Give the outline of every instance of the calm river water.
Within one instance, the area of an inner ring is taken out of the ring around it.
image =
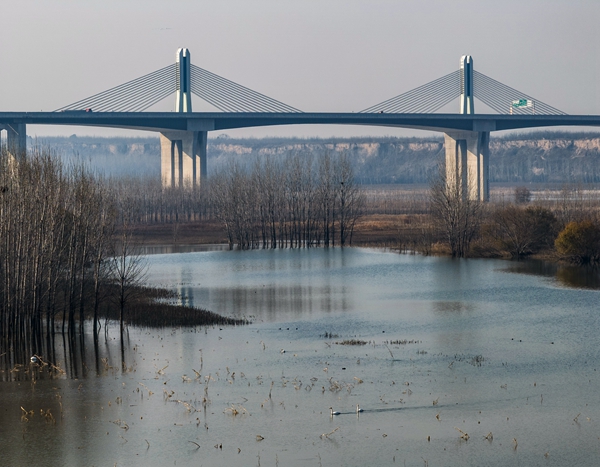
[[[459,260],[403,255],[378,250],[352,249],[221,251],[148,255],[148,283],[179,290],[185,303],[253,321],[249,326],[158,330],[130,329],[125,351],[126,370],[121,371],[119,341],[111,335],[106,343],[101,333],[100,361],[87,352],[83,373],[57,378],[0,382],[0,465],[65,465],[346,466],[533,465],[552,466],[597,465],[600,454],[600,316],[597,272],[582,274],[538,263],[518,263],[490,260]],[[330,406],[341,414],[330,416]],[[352,339],[356,345],[341,345]]]

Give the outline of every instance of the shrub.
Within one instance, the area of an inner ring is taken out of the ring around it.
[[[579,264],[591,264],[600,262],[600,227],[589,220],[583,221],[571,222],[560,232],[555,242],[555,247],[557,251],[561,256],[570,261]]]
[[[515,201],[518,204],[526,204],[530,202],[532,196],[531,192],[527,187],[523,186],[518,186],[520,187],[515,187],[514,191]]]
[[[513,205],[509,205],[494,212],[492,216],[493,224],[490,228],[490,233],[497,241],[501,249],[507,251],[514,257],[520,257],[536,253],[546,248],[551,248],[557,232],[557,221],[552,212],[545,208],[534,206],[528,207],[524,209]]]

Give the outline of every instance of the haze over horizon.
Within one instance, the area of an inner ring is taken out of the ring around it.
[[[542,0],[490,2],[478,0],[403,0],[331,0],[325,1],[226,0],[219,2],[183,0],[104,0],[100,2],[25,0],[4,5],[0,56],[4,71],[0,76],[0,111],[50,111],[173,63],[177,47],[189,47],[194,64],[307,112],[355,112],[407,91],[457,69],[460,55],[473,55],[475,69],[570,114],[600,114],[600,47],[597,30],[600,2],[593,0]],[[241,129],[225,131],[233,137],[292,136],[307,137],[390,136],[427,135],[421,131],[406,129],[309,125]],[[148,133],[112,129],[29,125],[28,134],[35,137],[57,135],[142,136]],[[174,106],[174,97],[170,97],[148,110],[171,111]],[[194,111],[213,111],[212,107],[197,98],[193,102]],[[449,113],[459,110],[457,101],[445,108]],[[476,100],[475,112],[485,112],[485,106]]]

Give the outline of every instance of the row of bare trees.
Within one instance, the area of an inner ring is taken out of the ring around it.
[[[230,246],[236,245],[243,249],[260,247],[267,248],[324,246],[343,245],[351,242],[354,226],[362,211],[364,197],[359,187],[355,184],[352,166],[346,156],[325,154],[315,159],[310,154],[294,153],[283,159],[264,158],[256,160],[250,170],[245,170],[239,163],[232,163],[224,170],[212,177],[210,184],[210,195],[215,215],[221,220],[226,230]]]
[[[131,271],[130,264],[137,257],[128,254],[123,263],[119,253],[127,250],[123,242],[115,241],[115,229],[122,223],[125,210],[120,209],[105,183],[91,175],[83,166],[65,167],[48,150],[38,150],[15,157],[2,148],[0,154],[0,353],[8,354],[15,361],[23,361],[24,356],[38,354],[51,355],[56,330],[71,336],[84,334],[85,313],[92,313],[94,336],[98,331],[100,305],[110,300],[109,291],[130,288],[140,271]],[[119,274],[127,276],[119,283]]]
[[[209,198],[209,188],[204,184],[201,188],[191,189],[185,187],[163,188],[161,180],[157,178],[145,178],[124,177],[108,179],[107,183],[110,191],[118,199],[127,199],[130,219],[133,224],[183,223],[206,219],[214,218],[214,210]]]

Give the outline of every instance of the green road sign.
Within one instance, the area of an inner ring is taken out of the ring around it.
[[[520,100],[516,100],[512,101],[512,105],[514,108],[527,107],[531,107],[533,102],[527,99],[518,99]]]

